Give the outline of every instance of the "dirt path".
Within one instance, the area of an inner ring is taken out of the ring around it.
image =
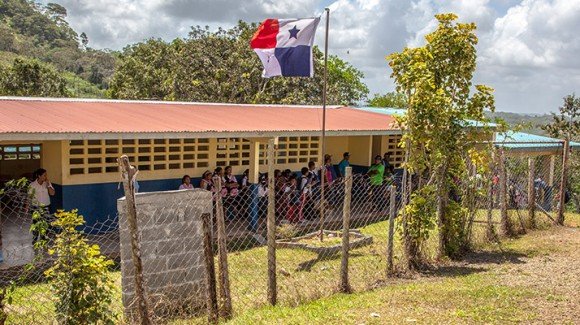
[[[481,267],[496,275],[500,285],[512,286],[529,290],[533,293],[520,306],[536,316],[529,323],[560,324],[580,324],[580,228],[562,227],[554,227],[547,230],[531,232],[516,240],[506,241],[501,245],[499,253],[477,253],[467,259],[469,267]]]
[[[517,264],[509,264],[498,270],[502,274],[501,278],[504,284],[527,287],[545,294],[546,296],[535,295],[529,302],[529,308],[533,308],[538,317],[534,322],[543,323],[571,323],[580,324],[580,228],[557,227],[548,230],[530,234],[530,238],[526,240],[545,249],[549,247],[548,251],[540,250],[536,256],[524,258],[525,263]]]

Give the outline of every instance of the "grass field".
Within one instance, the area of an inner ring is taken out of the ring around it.
[[[580,250],[580,215],[567,215],[567,227],[549,227],[544,223],[542,228],[515,239],[504,240],[501,244],[485,245],[459,262],[450,262],[425,273],[417,274],[411,279],[390,279],[373,290],[352,294],[338,294],[300,305],[295,308],[284,306],[263,308],[246,312],[231,321],[232,324],[306,324],[377,324],[426,323],[485,323],[530,322],[573,324],[580,320],[580,305],[576,295],[580,287]]]
[[[547,315],[529,304],[542,297],[542,304],[570,304],[570,296],[557,290],[568,287],[550,274],[545,274],[556,283],[540,287],[534,282],[527,283],[526,277],[541,273],[538,268],[526,269],[531,265],[549,266],[549,260],[560,261],[563,267],[580,267],[577,249],[579,236],[580,215],[568,214],[566,227],[550,227],[547,221],[540,222],[540,229],[515,239],[504,239],[501,244],[487,244],[483,239],[483,224],[478,223],[473,235],[478,251],[465,257],[463,261],[451,261],[407,278],[388,279],[385,274],[388,222],[379,222],[360,229],[362,233],[373,236],[373,244],[353,250],[350,262],[350,280],[355,293],[347,295],[337,293],[339,277],[340,254],[320,260],[315,253],[292,249],[277,250],[279,303],[278,307],[266,307],[267,256],[265,247],[229,253],[230,277],[235,318],[231,322],[235,324],[258,323],[300,324],[305,323],[340,323],[355,324],[420,322],[425,323],[450,322],[454,323],[479,322],[531,321],[541,319]],[[48,284],[37,284],[18,288],[8,309],[8,323],[30,324],[51,322],[55,317]],[[423,251],[427,257],[434,257],[435,235]],[[204,323],[205,317],[175,321],[175,324]],[[122,308],[119,289],[113,307],[121,315]],[[399,261],[401,254],[400,244],[395,240],[395,262]],[[111,272],[112,276],[120,288],[120,272]],[[518,214],[514,211],[510,217],[519,225]],[[566,283],[578,282],[578,271],[576,275]],[[510,278],[513,272],[522,278]],[[478,219],[485,217],[483,211]],[[538,215],[538,220],[547,219]],[[499,219],[495,212],[494,219]]]

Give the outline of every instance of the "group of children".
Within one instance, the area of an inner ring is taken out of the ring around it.
[[[278,220],[286,220],[292,223],[299,223],[316,217],[320,208],[321,184],[324,183],[326,201],[331,205],[337,202],[331,202],[336,198],[341,196],[337,193],[343,188],[335,185],[336,181],[344,177],[346,168],[350,165],[350,153],[344,152],[342,161],[335,167],[332,163],[332,158],[329,154],[324,156],[324,173],[321,173],[322,168],[316,166],[314,161],[309,162],[307,167],[302,167],[299,173],[294,173],[290,169],[274,171],[274,182],[276,215]],[[200,181],[199,188],[217,193],[216,177],[222,181],[220,191],[226,213],[226,217],[231,220],[239,216],[245,216],[248,212],[251,199],[249,193],[249,169],[245,170],[240,180],[233,175],[231,165],[224,168],[218,166],[213,173],[209,171],[204,172]],[[258,199],[258,212],[261,218],[267,214],[268,187],[268,174],[260,174],[257,193]],[[378,171],[371,166],[369,177],[381,178],[392,169],[388,161],[388,155],[385,154],[385,162],[381,161],[380,156],[374,163],[387,164]],[[189,175],[184,175],[179,189],[194,189]]]

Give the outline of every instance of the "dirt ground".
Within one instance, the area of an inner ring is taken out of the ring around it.
[[[511,286],[528,290],[532,293],[519,306],[534,316],[529,323],[556,324],[580,324],[580,227],[553,227],[546,230],[533,231],[512,240],[505,240],[493,250],[473,253],[460,263],[451,263],[455,267],[464,267],[468,270],[480,270],[489,274],[498,280],[498,285]]]

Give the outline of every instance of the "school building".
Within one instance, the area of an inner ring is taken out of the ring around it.
[[[372,164],[373,155],[389,152],[392,164],[399,168],[404,158],[403,150],[397,146],[401,138],[401,130],[397,128],[394,116],[404,111],[396,110],[329,106],[326,115],[326,153],[321,152],[322,110],[319,106],[222,104],[174,102],[0,97],[0,181],[31,176],[32,171],[41,167],[47,169],[49,178],[56,190],[56,195],[52,198],[53,208],[78,209],[90,226],[116,216],[116,200],[123,196],[117,160],[124,153],[139,170],[138,179],[141,192],[171,190],[177,189],[184,174],[191,175],[195,185],[204,171],[232,165],[234,174],[239,175],[249,168],[251,182],[257,182],[259,172],[267,172],[266,159],[266,146],[270,138],[278,137],[276,168],[298,171],[310,161],[320,161],[324,153],[332,154],[335,165],[341,160],[343,152],[349,151],[354,169],[363,170]],[[555,155],[561,148],[558,142],[537,147],[527,141],[518,148],[526,152],[536,152],[543,155]]]

